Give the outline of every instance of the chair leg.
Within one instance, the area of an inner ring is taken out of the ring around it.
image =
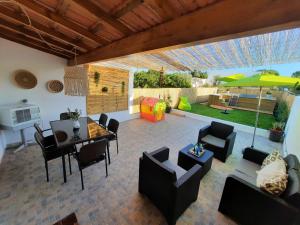
[[[110,156],[109,143],[108,141],[107,145],[107,149],[108,159],[109,165],[111,163]]]
[[[84,186],[83,177],[82,170],[80,168],[81,181],[82,186],[82,190],[84,190]]]
[[[72,174],[71,161],[70,157],[70,153],[68,153],[69,166],[70,176]]]
[[[47,182],[49,182],[49,178],[48,169],[48,163],[45,159],[45,164],[46,174]]]
[[[118,137],[116,135],[116,139],[117,151],[117,155],[119,151],[118,150]]]
[[[108,170],[107,165],[107,161],[106,152],[105,155],[105,164],[106,174],[106,178],[108,175]]]

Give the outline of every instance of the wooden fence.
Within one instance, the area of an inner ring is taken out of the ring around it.
[[[292,94],[286,91],[272,90],[269,89],[271,88],[263,88],[263,95],[266,95],[266,92],[269,91],[273,94],[271,95],[277,99],[277,102],[281,100],[282,100],[286,101],[290,109],[294,101],[295,95]],[[242,94],[255,95],[259,95],[260,91],[260,89],[258,88],[237,88],[233,87],[235,88],[220,88],[218,89],[218,93],[223,93],[227,91],[228,91],[231,93]]]
[[[90,65],[88,70],[89,92],[87,98],[87,111],[89,115],[102,113],[103,112],[114,112],[126,110],[128,109],[128,79],[129,75],[128,71],[124,70]],[[95,80],[95,72],[99,72],[100,75],[98,83]],[[105,92],[101,91],[105,86],[108,90]]]
[[[151,97],[162,98],[162,99],[166,98],[170,95],[172,102],[172,107],[177,107],[179,102],[179,97],[182,96],[187,96],[189,100],[190,103],[201,102],[207,102],[208,100],[208,95],[217,93],[218,88],[214,87],[210,88],[202,87],[198,87],[200,88],[142,88],[138,88],[134,89],[133,96],[133,113],[139,112],[140,97]]]

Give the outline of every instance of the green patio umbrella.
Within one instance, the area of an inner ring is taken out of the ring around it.
[[[254,131],[252,143],[251,147],[253,148],[254,146],[255,137],[258,121],[260,109],[262,93],[262,88],[265,87],[280,87],[278,86],[285,87],[293,86],[298,82],[300,82],[300,78],[296,78],[281,76],[277,76],[270,74],[257,74],[250,77],[246,77],[235,81],[229,82],[228,82],[223,86],[228,87],[260,87],[260,91],[257,108],[256,118]]]
[[[243,74],[234,74],[229,76],[223,77],[221,77],[217,79],[218,81],[231,82],[236,81],[238,80],[247,77]]]

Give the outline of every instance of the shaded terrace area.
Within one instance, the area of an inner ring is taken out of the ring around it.
[[[116,153],[115,144],[111,144],[112,162],[109,168],[109,175],[106,179],[104,165],[101,163],[89,168],[84,172],[86,187],[86,191],[81,191],[80,178],[75,159],[72,158],[73,174],[68,176],[68,182],[63,184],[61,159],[49,162],[50,183],[45,182],[43,163],[40,159],[42,153],[37,145],[29,147],[18,154],[8,151],[0,166],[0,224],[52,224],[59,219],[72,212],[76,213],[80,224],[161,224],[165,224],[165,220],[155,206],[145,197],[138,193],[138,177],[139,159],[144,151],[152,151],[162,146],[168,146],[170,150],[170,159],[176,163],[178,151],[189,143],[195,143],[199,129],[208,123],[188,118],[168,115],[166,121],[158,123],[150,123],[144,120],[136,119],[120,123],[120,150],[118,156]],[[186,224],[220,224],[225,225],[236,224],[217,211],[226,176],[232,172],[242,156],[241,150],[250,144],[251,134],[238,131],[233,153],[225,163],[213,158],[212,170],[201,180],[198,200],[188,208],[178,221],[177,225]],[[281,145],[269,141],[262,137],[257,137],[256,147],[269,151],[275,148],[281,149]]]

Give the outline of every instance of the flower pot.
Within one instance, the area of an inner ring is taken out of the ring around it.
[[[75,129],[79,129],[80,128],[80,124],[78,120],[74,120],[73,123],[73,128]]]
[[[269,139],[272,141],[277,142],[281,142],[283,138],[284,132],[285,131],[280,130],[272,129],[270,130]]]
[[[167,106],[165,110],[166,113],[170,113],[172,109],[170,106]]]

